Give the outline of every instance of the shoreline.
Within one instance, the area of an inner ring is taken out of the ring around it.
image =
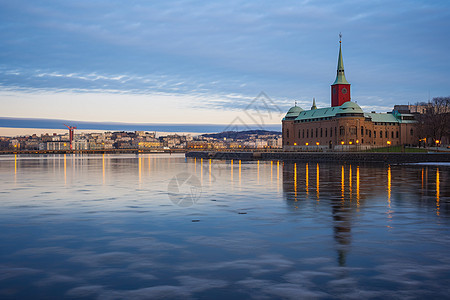
[[[437,153],[385,153],[357,152],[308,152],[232,152],[193,151],[185,153],[185,158],[192,158],[226,160],[241,160],[245,161],[270,160],[288,161],[295,162],[307,162],[311,161],[316,162],[363,163],[410,163],[433,162],[450,162],[450,153],[441,152]]]
[[[153,150],[147,149],[102,149],[100,150],[23,150],[19,151],[11,150],[0,151],[0,155],[9,155],[13,154],[20,155],[37,155],[60,154],[138,154],[143,153],[141,154],[151,153],[155,154],[162,153],[184,153],[187,151],[184,149],[151,149]]]

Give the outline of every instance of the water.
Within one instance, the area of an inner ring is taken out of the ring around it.
[[[450,293],[450,224],[449,187],[450,167],[440,165],[406,165],[400,166],[265,162],[214,161],[185,158],[179,155],[154,154],[150,155],[123,155],[23,157],[0,156],[0,299],[33,298],[139,299],[156,298],[212,298],[217,299],[260,298],[446,298]]]

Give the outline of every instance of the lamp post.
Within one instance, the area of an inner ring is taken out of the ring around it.
[[[388,148],[388,152],[390,152],[391,141],[387,141]]]

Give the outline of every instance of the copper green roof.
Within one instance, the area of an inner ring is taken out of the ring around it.
[[[302,107],[294,106],[290,108],[285,117],[286,118],[293,119],[291,118],[296,118],[299,114],[299,113],[303,111]]]
[[[337,73],[335,81],[333,84],[333,85],[338,84],[349,84],[345,77],[343,60],[342,55],[341,44],[340,42],[339,55],[338,60]]]
[[[354,102],[349,101],[339,106],[331,107],[314,109],[306,111],[302,111],[295,120],[297,121],[317,119],[336,117],[336,114],[355,113],[363,114],[363,112],[359,105]]]

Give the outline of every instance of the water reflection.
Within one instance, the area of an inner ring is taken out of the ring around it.
[[[449,246],[449,167],[417,166],[304,163],[260,162],[206,161],[178,156],[140,154],[136,155],[59,155],[35,158],[16,156],[0,157],[0,237],[3,245],[1,253],[0,298],[26,299],[38,294],[54,299],[73,298],[159,298],[163,297],[208,299],[217,297],[241,299],[253,298],[298,298],[308,294],[313,298],[328,299],[399,295],[409,298],[446,298],[445,287],[449,279],[449,261],[445,254]],[[174,176],[183,172],[205,180],[201,182],[202,195],[196,204],[188,208],[174,205],[168,197],[168,184]],[[233,172],[239,172],[239,192],[234,192],[233,185],[234,179]]]
[[[440,185],[439,172],[439,168],[437,168],[436,171],[436,212],[438,216],[440,212]]]
[[[319,207],[330,206],[333,224],[334,236],[338,264],[342,266],[346,265],[348,254],[351,248],[352,234],[352,224],[358,214],[370,212],[384,200],[387,205],[388,230],[394,230],[394,206],[398,209],[414,209],[425,206],[427,208],[419,213],[429,213],[434,207],[437,216],[443,213],[440,199],[445,192],[447,198],[450,192],[448,187],[440,184],[444,175],[447,181],[450,177],[450,167],[444,170],[431,166],[422,167],[408,166],[373,166],[325,164],[316,165],[316,191],[315,200],[320,201]],[[310,173],[309,164],[285,163],[283,173],[283,192],[289,206],[294,210],[301,212],[303,207],[308,207],[308,184]],[[304,180],[305,191],[298,190],[298,185]],[[445,213],[449,216],[449,205],[446,201]],[[434,178],[427,176],[430,170],[435,174]],[[399,174],[397,181],[393,181],[393,174]],[[356,182],[353,184],[353,175],[356,171]],[[356,198],[356,203],[351,201]],[[340,189],[335,188],[340,185]]]

